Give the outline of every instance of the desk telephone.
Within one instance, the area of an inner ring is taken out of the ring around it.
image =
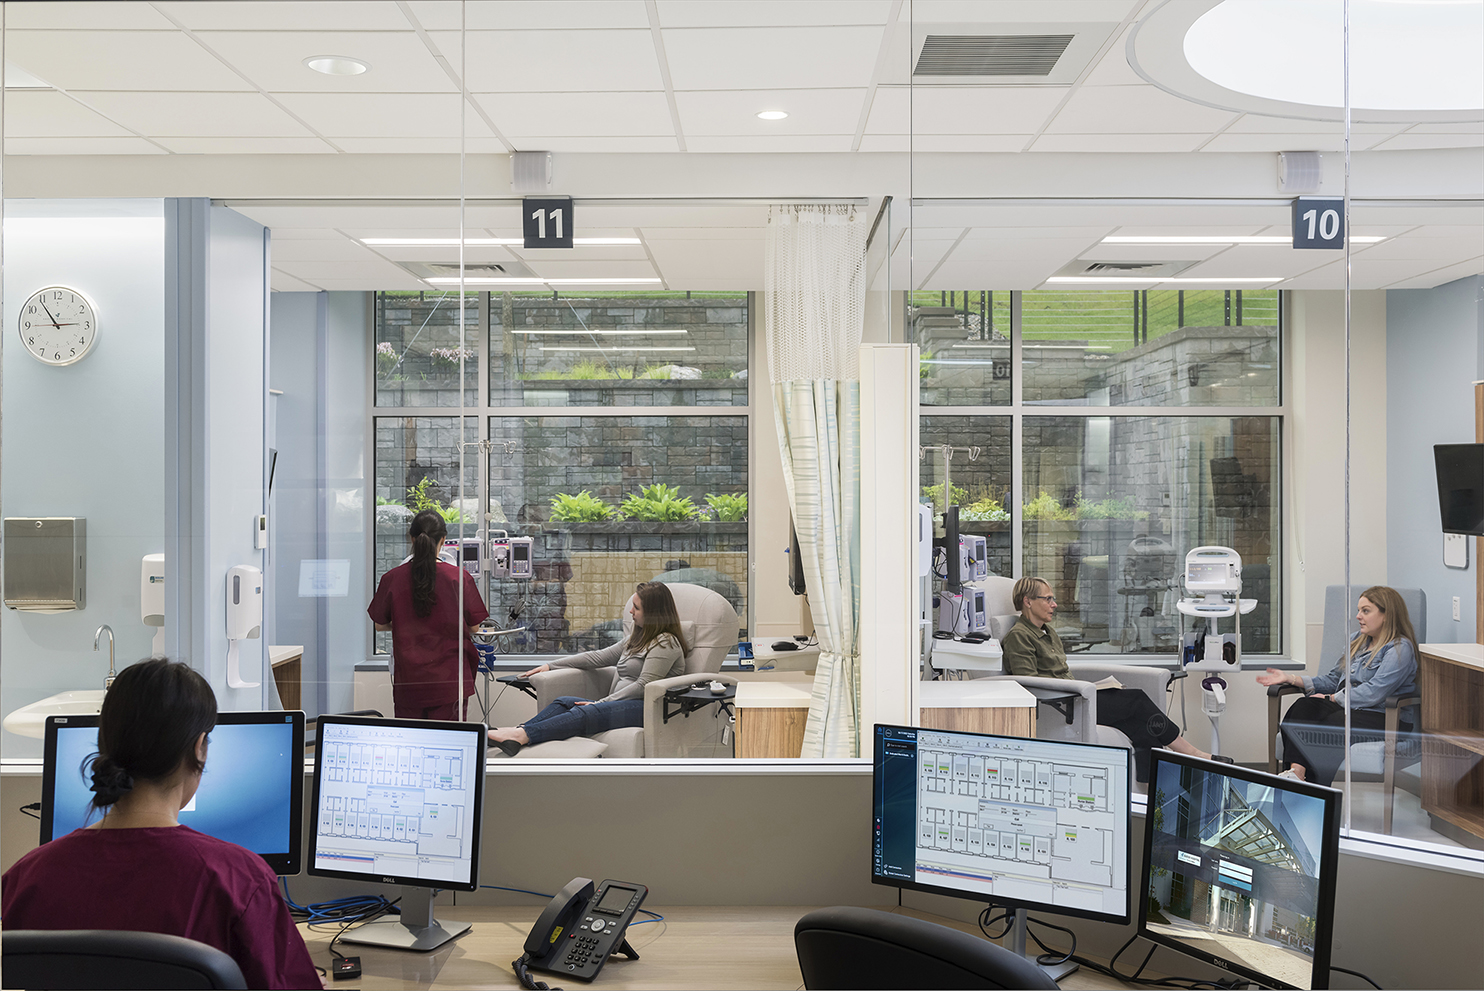
[[[611,953],[622,953],[631,960],[640,957],[625,938],[626,929],[648,893],[646,885],[606,879],[595,888],[592,880],[578,877],[573,879],[555,896],[542,913],[525,942],[523,956],[511,964],[524,988],[543,988],[547,986],[533,981],[526,972],[528,968],[569,975],[589,981],[596,977]]]

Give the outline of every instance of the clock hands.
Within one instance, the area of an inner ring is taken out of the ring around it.
[[[58,323],[54,315],[52,315],[44,300],[40,300],[41,304],[47,315],[53,324],[53,326],[59,329],[63,325]]]

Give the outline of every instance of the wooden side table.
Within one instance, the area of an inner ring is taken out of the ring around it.
[[[795,758],[800,757],[812,690],[812,679],[796,681],[741,681],[737,686],[733,704],[736,711],[735,757],[740,758]]]
[[[1017,682],[1006,680],[924,681],[919,687],[919,725],[925,728],[955,731],[986,733],[1033,738],[1036,734],[1036,697]]]

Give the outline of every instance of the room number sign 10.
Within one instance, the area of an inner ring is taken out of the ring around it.
[[[524,248],[571,248],[573,244],[573,217],[572,200],[568,198],[525,198],[522,203]]]
[[[1344,244],[1344,203],[1341,197],[1299,197],[1294,199],[1292,207],[1292,225],[1293,247],[1297,249],[1342,249]]]

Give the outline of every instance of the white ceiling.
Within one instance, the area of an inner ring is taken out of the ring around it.
[[[562,156],[610,156],[617,174],[626,155],[678,156],[711,194],[705,204],[660,201],[636,179],[630,205],[611,189],[592,203],[575,187],[579,235],[639,237],[641,245],[540,253],[505,247],[466,249],[470,263],[520,261],[545,278],[650,277],[673,289],[761,288],[766,198],[738,192],[738,172],[817,176],[793,162],[824,154],[839,185],[816,183],[793,194],[869,199],[869,210],[891,193],[894,286],[1032,288],[1077,260],[1194,260],[1188,277],[1276,277],[1285,289],[1340,286],[1337,254],[1266,247],[1153,249],[1098,247],[1107,234],[1286,233],[1289,218],[1276,185],[1274,152],[1298,148],[1327,152],[1327,183],[1333,188],[1343,136],[1338,125],[1222,110],[1182,99],[1146,82],[1126,61],[1128,31],[1159,5],[1153,0],[509,0],[497,2],[346,0],[339,2],[42,2],[7,5],[6,80],[33,86],[5,90],[5,151],[12,161],[87,158],[71,167],[146,176],[152,169],[124,169],[114,155],[181,160],[222,178],[208,192],[274,229],[274,288],[283,290],[421,287],[398,262],[453,262],[455,249],[364,246],[359,237],[456,235],[459,216],[447,203],[377,204],[368,200],[411,196],[393,181],[358,183],[354,202],[260,202],[233,186],[244,156],[326,156],[364,178],[388,155],[498,155],[514,150],[550,150]],[[1360,288],[1427,287],[1484,269],[1484,165],[1466,206],[1407,203],[1409,197],[1436,198],[1426,179],[1431,153],[1452,172],[1484,160],[1484,123],[1401,123],[1356,125],[1351,151],[1406,175],[1355,206],[1354,230],[1390,238],[1355,251],[1354,282]],[[908,86],[913,29],[937,24],[984,33],[1092,25],[1106,41],[1068,85],[963,85],[958,82]],[[1156,204],[1152,188],[1092,207],[1077,202],[1099,178],[1149,156],[1179,157],[1202,202]],[[1044,162],[1063,201],[1016,207],[999,176],[1018,161]],[[468,212],[468,236],[518,236],[518,204],[484,201]],[[932,155],[976,177],[948,203],[932,192]],[[350,55],[372,66],[360,76],[324,76],[303,67],[305,57]],[[758,121],[762,109],[787,109],[785,121]],[[1261,188],[1229,176],[1265,172]],[[727,195],[749,195],[746,204],[716,205]],[[135,195],[160,195],[141,179]]]

